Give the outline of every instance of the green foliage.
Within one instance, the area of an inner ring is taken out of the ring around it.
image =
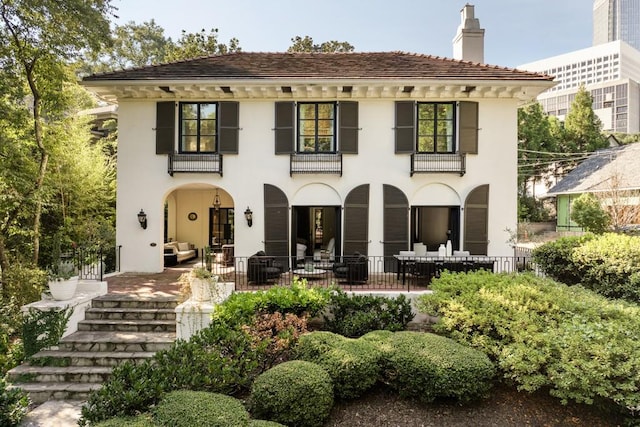
[[[8,427],[18,426],[27,413],[29,404],[29,400],[28,396],[25,392],[18,388],[8,389],[7,384],[2,376],[0,376],[0,425]]]
[[[153,410],[153,419],[156,425],[170,427],[190,427],[199,425],[213,427],[245,427],[249,425],[249,414],[239,400],[222,394],[184,390],[180,390],[169,393],[163,397],[159,403]]]
[[[492,380],[496,371],[492,363],[484,353],[459,344],[448,338],[428,333],[403,331],[393,334],[390,343],[393,350],[383,362],[382,371],[384,375],[383,380],[404,397],[414,397],[429,403],[436,398],[454,398],[461,401],[467,401],[485,396],[492,385]]]
[[[19,307],[35,301],[40,300],[41,293],[46,289],[47,273],[44,271],[32,266],[18,263],[12,263],[8,269],[4,270],[2,285],[5,293],[14,299],[15,304]]]
[[[249,427],[287,427],[282,424],[273,421],[261,420],[250,420],[249,425]]]
[[[606,210],[602,208],[597,198],[592,193],[583,193],[573,202],[571,212],[571,219],[586,231],[598,234],[604,233],[607,229],[611,221],[610,217]]]
[[[257,377],[251,389],[251,395],[249,401],[250,411],[253,417],[273,420],[291,427],[302,426],[314,427],[322,425],[329,415],[333,405],[333,389],[331,377],[323,368],[316,364],[309,362],[297,360],[283,363],[274,367]]]
[[[365,340],[352,339],[328,332],[319,331],[303,335],[298,342],[295,358],[318,364],[328,372],[333,381],[335,396],[340,399],[352,399],[360,396],[377,382],[379,375],[379,367],[382,354],[375,345]]]
[[[68,322],[73,312],[73,307],[69,307],[65,309],[44,311],[34,309],[30,309],[24,319],[22,329],[22,333],[25,357],[30,357],[42,349],[57,345],[65,330]]]
[[[565,401],[572,400],[583,403],[591,403],[597,400],[613,402],[621,408],[638,408],[640,400],[640,306],[618,301],[609,301],[603,297],[577,286],[572,287],[529,275],[489,274],[484,271],[465,275],[445,274],[432,282],[433,294],[421,297],[418,304],[421,311],[441,317],[435,329],[462,343],[468,344],[484,351],[496,361],[503,377],[516,383],[520,389],[531,391],[548,388],[551,394]]]
[[[397,297],[391,298],[369,295],[350,295],[338,288],[332,290],[329,305],[329,315],[323,315],[326,329],[333,332],[349,337],[357,337],[375,330],[382,330],[397,331],[405,329],[407,325],[415,316],[411,311],[411,303],[402,293]]]
[[[533,250],[533,260],[541,269],[545,274],[558,281],[570,285],[581,283],[582,275],[579,265],[574,258],[574,250],[590,240],[596,237],[590,233],[582,236],[573,236],[560,238],[554,241],[547,242]]]
[[[24,348],[22,342],[19,338],[19,334],[21,330],[23,318],[19,305],[13,299],[8,301],[2,301],[0,304],[0,378],[3,378],[7,371],[20,364],[24,358]]]
[[[152,421],[149,414],[141,414],[134,417],[117,417],[95,424],[94,427],[154,427],[155,425]]]
[[[635,302],[640,302],[640,237],[608,233],[586,242],[574,250],[574,261],[579,265],[582,275],[581,284],[585,287],[610,298],[621,298]]]
[[[521,222],[525,221],[536,222],[540,222],[549,221],[551,215],[548,209],[544,205],[543,201],[531,196],[524,196],[519,193],[518,202],[518,220]]]
[[[325,308],[329,299],[329,290],[321,288],[308,288],[305,279],[298,279],[293,281],[290,287],[280,286],[275,286],[266,291],[261,291],[249,293],[234,293],[222,304],[217,306],[213,316],[214,320],[224,322],[231,325],[238,324],[247,324],[255,314],[260,312],[273,313],[278,312],[282,314],[290,313],[300,316],[307,315],[312,318]]]
[[[298,36],[291,39],[293,44],[288,48],[287,52],[321,52],[325,53],[342,52],[353,52],[355,48],[347,42],[341,42],[333,40],[324,42],[320,44],[314,44],[313,39],[309,36],[302,37]]]
[[[558,151],[571,152],[590,152],[607,146],[607,142],[602,133],[602,124],[600,120],[593,110],[593,101],[589,92],[582,85],[576,94],[565,119],[565,126],[566,138],[563,142],[564,148]]]

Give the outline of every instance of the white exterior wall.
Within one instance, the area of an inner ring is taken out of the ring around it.
[[[200,249],[208,243],[208,213],[217,187],[221,188],[222,207],[235,207],[235,256],[248,256],[263,248],[264,230],[263,185],[267,183],[278,187],[286,194],[290,205],[344,205],[345,196],[355,187],[362,184],[370,184],[369,214],[369,255],[383,255],[383,213],[382,186],[389,183],[405,192],[410,205],[463,205],[467,195],[479,185],[490,184],[488,255],[512,255],[507,228],[515,231],[517,220],[517,99],[473,99],[479,102],[479,155],[467,155],[466,174],[416,174],[410,178],[410,155],[394,155],[394,99],[351,99],[359,102],[359,155],[343,154],[343,175],[289,175],[289,155],[274,155],[274,100],[239,100],[240,116],[239,155],[224,155],[223,178],[217,174],[167,173],[167,155],[155,155],[155,101],[119,100],[117,222],[117,244],[121,246],[121,271],[158,272],[163,270],[163,214],[165,199],[171,198],[169,218],[176,220],[168,224],[168,237],[181,241],[188,241]],[[141,208],[148,214],[148,229],[142,230],[136,216]],[[249,228],[243,214],[248,205],[253,212],[253,226]],[[187,221],[188,212],[198,213],[197,221]],[[460,230],[464,233],[464,210]]]

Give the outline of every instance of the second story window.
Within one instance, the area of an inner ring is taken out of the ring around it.
[[[329,103],[298,103],[298,144],[297,151],[310,153],[327,152],[336,152],[336,103],[331,102]]]
[[[454,103],[418,103],[417,110],[417,144],[416,151],[419,153],[452,153],[456,151],[455,142],[455,107]]]
[[[217,103],[180,103],[180,145],[179,149],[181,153],[213,153],[217,151],[217,107]]]

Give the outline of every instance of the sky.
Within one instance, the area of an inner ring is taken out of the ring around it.
[[[331,40],[346,41],[355,47],[355,51],[366,52],[399,51],[449,57],[453,55],[452,41],[461,22],[460,11],[467,1],[458,0],[227,0],[113,0],[112,4],[117,7],[115,23],[120,25],[133,21],[139,24],[153,20],[165,30],[165,36],[178,40],[182,30],[193,32],[218,28],[219,42],[226,43],[232,38],[238,38],[241,49],[246,52],[284,52],[292,44],[291,39],[297,36],[311,36],[316,44]],[[485,63],[502,66],[512,67],[591,46],[592,32],[592,0],[476,0],[468,2],[475,6],[475,16],[485,30]]]

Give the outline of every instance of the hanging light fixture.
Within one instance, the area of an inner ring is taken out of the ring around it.
[[[214,196],[213,206],[216,211],[220,209],[221,204],[219,195],[218,190],[219,189],[216,189],[215,198]]]

